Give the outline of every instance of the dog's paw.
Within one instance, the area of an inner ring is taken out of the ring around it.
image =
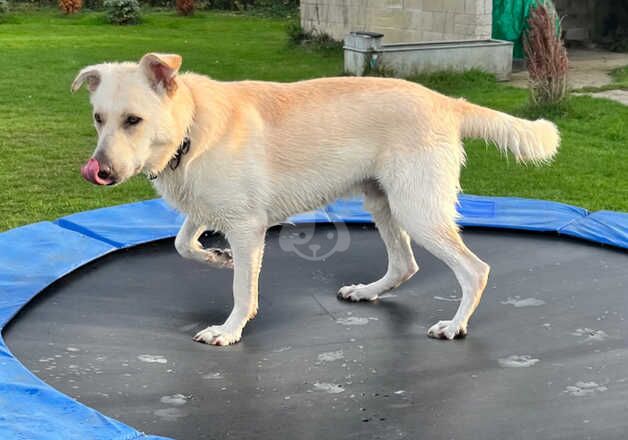
[[[218,346],[225,346],[233,344],[237,342],[241,339],[241,331],[232,331],[222,326],[209,326],[195,335],[193,339],[195,341]]]
[[[440,321],[431,327],[428,331],[428,336],[433,338],[440,339],[452,340],[458,338],[463,338],[467,335],[467,331],[466,327],[462,327],[461,325],[457,324],[452,321]]]
[[[209,248],[204,250],[206,256],[205,259],[211,266],[219,268],[232,269],[233,267],[233,260],[232,253],[230,249]]]
[[[356,302],[361,301],[375,301],[378,297],[378,293],[373,291],[371,288],[362,284],[353,285],[345,286],[339,289],[338,293],[338,297],[347,300]]]

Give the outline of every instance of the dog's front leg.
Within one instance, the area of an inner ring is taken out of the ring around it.
[[[208,228],[204,225],[200,225],[187,218],[182,226],[175,239],[175,247],[177,251],[182,257],[209,264],[214,267],[221,268],[232,268],[233,264],[232,255],[230,249],[206,248],[202,248],[199,238]]]
[[[234,302],[233,310],[223,325],[208,327],[195,335],[194,340],[210,344],[223,346],[232,344],[240,340],[242,331],[247,321],[255,315],[257,311],[258,281],[262,260],[266,227],[255,225],[248,225],[226,235],[231,246],[234,263],[233,294]]]

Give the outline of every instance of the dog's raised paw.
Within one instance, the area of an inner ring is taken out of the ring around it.
[[[338,297],[342,299],[356,302],[361,301],[374,301],[378,298],[378,294],[369,290],[368,286],[362,284],[353,285],[345,286],[339,289],[338,293]]]
[[[461,326],[450,321],[440,321],[433,325],[428,331],[428,336],[437,339],[454,340],[452,339],[464,338],[467,334],[467,329]]]
[[[238,332],[227,329],[223,326],[210,326],[197,333],[194,337],[194,341],[218,346],[227,346],[238,342],[241,338],[241,331]]]
[[[219,268],[233,269],[233,259],[231,249],[209,248],[205,250],[207,256],[206,260],[210,265]]]

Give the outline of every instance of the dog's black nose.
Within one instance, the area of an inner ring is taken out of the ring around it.
[[[105,165],[106,166],[102,166],[98,172],[98,177],[102,179],[108,179],[111,175],[111,169],[110,167]]]

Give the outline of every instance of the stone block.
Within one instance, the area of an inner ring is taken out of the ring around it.
[[[423,31],[423,35],[424,41],[428,42],[431,41],[443,41],[444,39],[444,33],[440,32],[427,31]]]
[[[425,30],[429,30],[443,34],[445,33],[446,29],[446,20],[447,14],[444,12],[433,12],[432,17],[431,28],[425,28]]]
[[[456,13],[452,12],[446,12],[445,31],[445,33],[450,35],[455,33],[455,21]]]
[[[476,25],[477,23],[477,17],[479,16],[472,14],[456,14],[455,17],[455,24],[466,25]]]
[[[403,0],[386,0],[386,4],[385,2],[387,8],[398,9],[400,9],[404,7]]]
[[[464,12],[466,13],[475,14],[480,14],[484,13],[484,1],[486,0],[465,0],[465,8]]]
[[[424,12],[422,13],[421,24],[421,29],[424,30],[431,30],[432,28],[433,14],[435,13],[431,12]]]
[[[443,3],[443,7],[442,11],[444,12],[446,11],[451,12],[464,13],[465,11],[465,0],[444,0]]]
[[[405,0],[404,5],[405,9],[410,10],[417,10],[419,11],[423,10],[423,0]]]
[[[483,12],[486,14],[492,14],[493,4],[493,0],[484,0],[484,5]]]
[[[424,0],[423,3],[423,7],[424,11],[437,12],[442,12],[443,10],[443,1],[445,0]]]

